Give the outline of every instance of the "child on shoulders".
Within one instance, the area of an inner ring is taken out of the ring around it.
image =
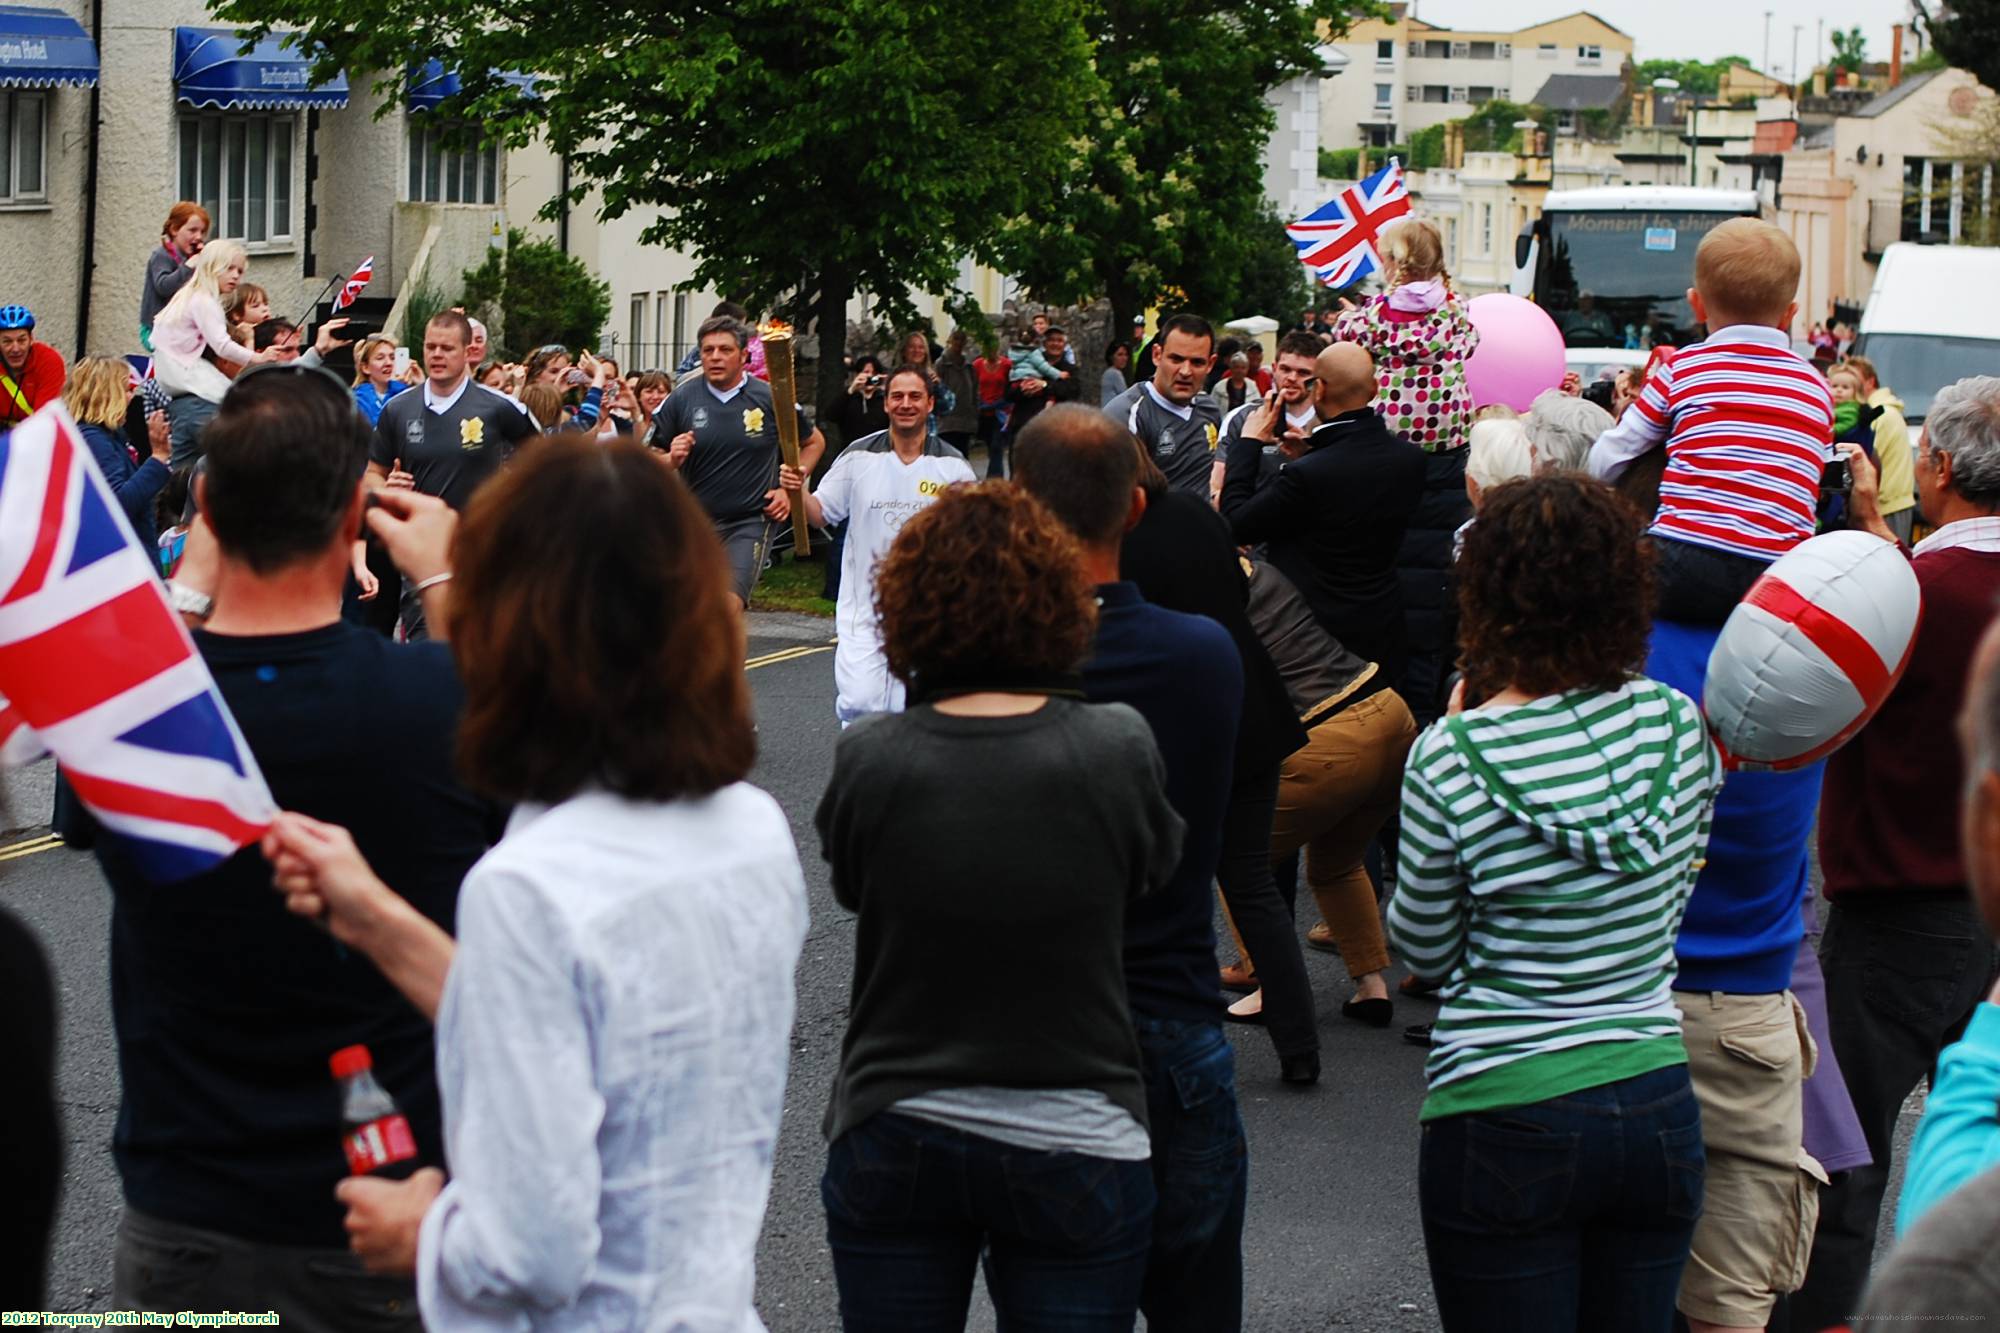
[[[1696,250],[1695,287],[1687,293],[1696,318],[1711,330],[1704,342],[1682,350],[1653,376],[1616,425],[1592,446],[1588,466],[1593,475],[1613,481],[1634,461],[1664,442],[1666,457],[1658,511],[1650,530],[1659,551],[1659,617],[1694,624],[1720,624],[1771,562],[1814,533],[1823,469],[1833,457],[1834,403],[1825,379],[1790,347],[1801,265],[1797,249],[1783,230],[1754,218],[1736,218],[1715,227]]]
[[[1394,225],[1382,238],[1382,254],[1389,266],[1390,290],[1365,305],[1341,315],[1334,328],[1334,340],[1361,344],[1374,357],[1378,372],[1377,410],[1390,428],[1427,452],[1449,451],[1467,445],[1474,407],[1466,382],[1464,366],[1480,337],[1450,285],[1438,229],[1429,222],[1413,220]]]

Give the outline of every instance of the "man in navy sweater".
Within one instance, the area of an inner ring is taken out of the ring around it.
[[[1084,406],[1047,408],[1016,440],[1015,479],[1077,533],[1099,592],[1099,628],[1083,680],[1089,701],[1127,703],[1145,716],[1165,763],[1167,797],[1187,826],[1182,858],[1169,884],[1135,901],[1127,912],[1124,955],[1128,995],[1142,1054],[1157,1201],[1153,1238],[1140,1305],[1152,1333],[1233,1333],[1241,1328],[1242,1286],[1241,1241],[1247,1186],[1247,1147],[1236,1100],[1233,1053],[1224,1033],[1213,934],[1211,888],[1219,862],[1243,692],[1242,662],[1228,633],[1213,620],[1152,607],[1119,573],[1120,542],[1145,512],[1136,441],[1120,424]]]
[[[1693,889],[1676,947],[1679,971],[1674,984],[1707,1156],[1703,1206],[1677,1302],[1692,1331],[1765,1329],[1781,1294],[1799,1289],[1826,1175],[1803,1148],[1801,1084],[1816,1058],[1803,1014],[1789,990],[1793,962],[1803,936],[1803,902],[1809,890],[1808,850],[1825,764],[1785,773],[1731,773],[1718,797],[1706,861]],[[1646,673],[1699,701],[1719,626],[1696,626],[1661,620],[1656,622]]]

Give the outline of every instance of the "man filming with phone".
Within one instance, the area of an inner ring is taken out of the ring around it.
[[[290,321],[280,318],[267,320],[257,326],[254,337],[254,349],[261,352],[269,348],[274,354],[272,360],[280,362],[296,362],[311,367],[321,367],[336,347],[352,341],[358,335],[345,332],[350,321],[347,317],[334,317],[321,324],[311,347],[301,350],[299,328]]]
[[[1265,455],[1265,472],[1273,471],[1281,462],[1301,458],[1306,451],[1308,440],[1320,423],[1314,400],[1316,381],[1314,366],[1322,344],[1311,334],[1294,331],[1281,338],[1271,372],[1273,384],[1268,398],[1274,394],[1284,413],[1274,450]],[[1211,493],[1219,496],[1223,469],[1230,449],[1240,438],[1262,400],[1247,402],[1224,417],[1221,429],[1221,441],[1212,470]]]

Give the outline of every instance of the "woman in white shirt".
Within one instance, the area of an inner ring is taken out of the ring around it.
[[[796,966],[807,922],[804,881],[784,812],[744,780],[756,753],[741,627],[712,527],[691,494],[639,446],[564,433],[525,451],[481,490],[448,549],[450,521],[440,502],[403,494],[384,502],[441,533],[424,560],[398,559],[420,582],[439,574],[447,548],[456,563],[449,630],[465,687],[458,752],[469,783],[517,806],[504,837],[469,873],[458,900],[457,944],[373,876],[342,829],[282,814],[264,843],[290,907],[368,957],[437,1023],[437,1069],[453,1180],[428,1169],[403,1182],[353,1178],[339,1186],[356,1252],[377,1271],[415,1271],[427,1328],[755,1333],[754,1262],[783,1102]]]
[[[157,315],[152,330],[154,376],[172,396],[168,409],[172,445],[171,466],[177,469],[192,463],[199,456],[198,435],[229,389],[234,374],[221,368],[224,363],[236,368],[275,359],[275,352],[258,352],[233,340],[221,304],[241,284],[248,256],[240,241],[222,240],[209,243],[191,263],[191,276]]]

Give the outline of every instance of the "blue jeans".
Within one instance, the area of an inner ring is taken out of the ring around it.
[[[1247,1194],[1247,1147],[1234,1088],[1234,1055],[1220,1024],[1135,1018],[1148,1096],[1153,1176],[1158,1198],[1140,1308],[1146,1314],[1148,1333],[1237,1333],[1241,1328],[1243,1287],[1241,1241]]]
[[[1704,1158],[1699,1110],[1684,1064],[1520,1107],[1442,1118],[1423,1127],[1419,1190],[1429,1267],[1446,1333],[1562,1333],[1566,1330],[1618,1330],[1622,1333],[1665,1333],[1672,1327],[1677,1293],[1703,1197]]]
[[[1129,1333],[1134,1324],[1153,1221],[1154,1193],[1149,1164],[1026,1149],[886,1111],[843,1134],[830,1147],[821,1187],[846,1333],[960,1333],[966,1322],[974,1271],[984,1249],[984,1273],[1002,1333]]]

